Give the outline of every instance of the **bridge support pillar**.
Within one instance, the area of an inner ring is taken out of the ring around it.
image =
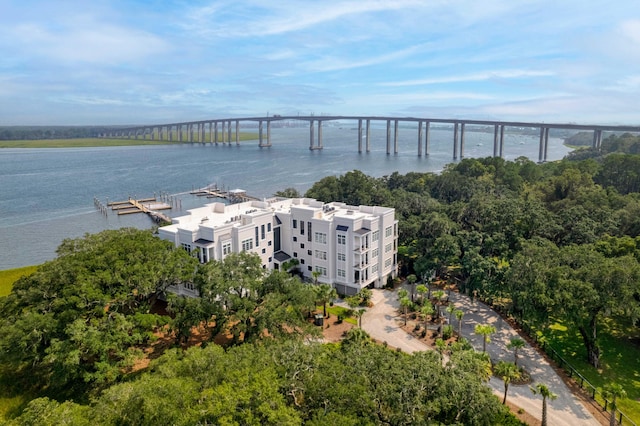
[[[499,126],[500,125],[496,124],[494,126],[494,136],[493,153],[493,157],[497,157],[498,156],[498,152],[499,132]]]
[[[547,162],[548,155],[547,157],[548,150],[549,130],[548,126],[546,129],[545,127],[544,144],[544,156],[543,161],[546,162]]]
[[[538,162],[541,163],[543,162],[544,154],[544,141],[545,129],[544,127],[540,127],[539,144],[539,153]]]
[[[398,138],[399,126],[399,122],[398,120],[394,120],[394,154],[398,154],[399,150],[398,145]]]
[[[224,144],[226,141],[226,123],[227,122],[223,121],[221,123],[221,138],[222,138],[221,142]]]
[[[269,147],[271,147],[271,120],[267,121],[267,142],[266,146]]]
[[[465,123],[461,123],[460,128],[460,159],[463,159],[464,157],[465,134]]]
[[[370,151],[370,119],[367,119],[366,122],[366,152],[369,153]]]
[[[425,156],[429,156],[430,152],[430,121],[426,121],[425,124]]]
[[[390,150],[391,130],[391,120],[387,120],[386,133],[387,134],[386,139],[386,154],[389,155],[390,155]]]
[[[599,149],[601,148],[602,138],[602,130],[594,129],[593,140],[592,148],[600,150]]]
[[[500,130],[499,147],[499,154],[500,158],[504,158],[504,138],[505,126],[504,124],[500,126]]]
[[[454,125],[453,136],[453,160],[457,160],[458,158],[458,133],[459,123],[455,121]]]
[[[230,120],[229,119],[227,127],[228,135],[228,141],[229,145],[231,145],[232,137],[232,121]]]
[[[236,120],[235,125],[235,137],[236,145],[239,145],[240,140],[239,139],[239,120]]]
[[[358,122],[358,153],[362,153],[362,119],[359,119]]]
[[[309,148],[310,150],[314,150],[315,149],[314,144],[314,120],[310,120],[310,144]]]
[[[260,120],[258,125],[259,135],[259,147],[263,148],[263,122],[264,121]]]
[[[322,121],[320,120],[318,120],[318,138],[317,145],[316,149],[322,150],[323,148],[322,128]]]
[[[214,142],[217,146],[218,143],[218,122],[216,121],[214,121],[214,130],[213,134]]]
[[[422,157],[422,148],[423,128],[423,121],[419,120],[421,121],[418,121],[418,156],[421,157]]]

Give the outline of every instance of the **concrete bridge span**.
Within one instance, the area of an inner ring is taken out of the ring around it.
[[[398,131],[401,123],[415,123],[417,127],[417,155],[421,156],[430,154],[430,130],[433,124],[453,126],[452,160],[464,159],[465,133],[467,126],[481,126],[494,130],[493,156],[503,157],[505,128],[516,128],[539,129],[539,162],[547,162],[547,152],[550,129],[561,129],[593,132],[592,148],[598,148],[602,145],[602,131],[619,132],[640,132],[640,126],[616,125],[598,125],[567,123],[556,123],[455,119],[407,117],[372,116],[288,116],[275,115],[263,117],[226,118],[166,124],[147,125],[116,129],[103,134],[104,138],[141,138],[180,142],[219,143],[239,144],[240,123],[257,123],[258,135],[258,146],[262,148],[271,147],[272,122],[308,122],[309,130],[309,150],[323,150],[322,128],[323,122],[348,120],[357,122],[357,147],[359,153],[370,151],[371,122],[386,123],[386,154],[398,154]]]

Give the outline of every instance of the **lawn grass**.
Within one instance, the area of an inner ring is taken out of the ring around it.
[[[640,425],[640,329],[624,319],[608,319],[600,324],[599,335],[599,342],[602,352],[600,360],[601,367],[598,371],[585,361],[587,356],[582,338],[578,332],[559,323],[554,323],[549,327],[539,332],[554,349],[594,386],[601,390],[608,383],[615,382],[621,385],[627,393],[627,398],[618,401],[618,408],[634,422]]]
[[[0,271],[0,297],[8,295],[11,291],[14,282],[23,276],[32,274],[37,268],[37,266],[28,266],[26,267],[6,270]]]
[[[156,145],[183,144],[191,142],[177,142],[175,137],[173,142],[159,140],[129,139],[86,138],[68,139],[57,139],[25,140],[0,141],[0,148],[56,148],[109,147],[123,146]],[[258,139],[258,134],[246,132],[240,132],[239,137],[240,141],[254,140]],[[209,142],[209,135],[206,135],[205,142]],[[222,141],[220,135],[218,141]],[[235,143],[235,138],[232,143]]]
[[[357,325],[357,319],[353,317],[349,316],[350,309],[339,306],[331,306],[327,305],[327,313],[331,315],[336,317],[340,314],[344,315],[344,321],[353,325]],[[321,313],[323,312],[323,306],[317,306],[317,311]]]

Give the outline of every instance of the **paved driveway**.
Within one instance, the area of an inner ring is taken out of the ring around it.
[[[542,356],[528,344],[519,353],[519,363],[530,373],[534,383],[540,382],[546,384],[559,398],[548,402],[548,424],[557,426],[590,425],[596,426],[600,424],[573,394]],[[362,318],[362,326],[373,338],[409,353],[430,349],[426,344],[405,332],[400,327],[403,318],[399,313],[399,304],[396,291],[380,290],[373,290],[373,307],[368,309]],[[497,314],[487,306],[479,302],[472,302],[468,297],[453,292],[449,299],[465,313],[462,322],[462,335],[467,338],[476,350],[482,351],[482,336],[475,335],[474,330],[476,324],[491,324],[498,330],[491,338],[491,342],[487,344],[487,351],[494,363],[500,360],[513,361],[513,352],[505,347],[511,338],[517,336],[516,331]],[[541,397],[533,395],[528,385],[510,385],[507,399],[537,418],[541,419],[542,402]],[[492,377],[488,385],[502,398],[504,391],[504,385],[502,380]],[[458,326],[456,318],[452,322],[456,330]]]

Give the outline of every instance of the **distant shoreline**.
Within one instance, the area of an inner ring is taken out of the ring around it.
[[[0,140],[0,148],[73,148],[96,147],[110,147],[133,146],[158,145],[168,145],[202,143],[197,141],[191,142],[187,142],[133,139],[118,139],[96,138],[79,138],[75,139],[50,139],[28,140]],[[240,133],[239,138],[241,142],[246,141],[257,140],[259,136],[253,133]],[[211,143],[207,140],[205,143]],[[235,140],[230,143],[235,143]]]

